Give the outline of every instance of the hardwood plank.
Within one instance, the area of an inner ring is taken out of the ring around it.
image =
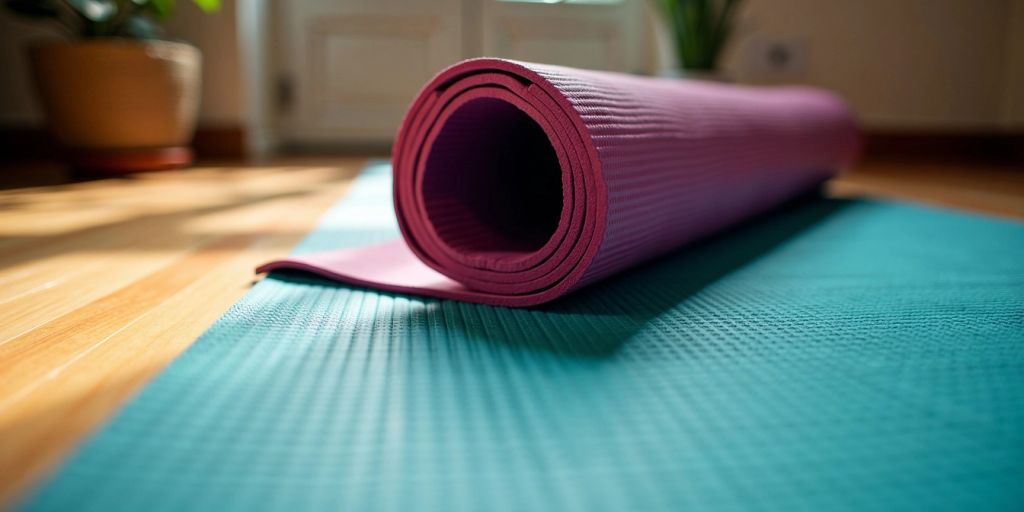
[[[861,164],[850,172],[842,175],[829,184],[829,189],[832,194],[845,197],[877,197],[900,200],[905,200],[1013,218],[1024,218],[1024,166],[986,165],[973,165],[961,163],[948,163],[944,164],[904,162],[869,161]]]
[[[39,241],[0,252],[0,304],[8,303],[16,296],[19,303],[0,309],[0,347],[11,337],[26,331],[48,317],[57,316],[136,279],[181,253],[207,243],[226,232],[239,232],[250,228],[267,215],[275,215],[264,203],[281,200],[291,195],[314,193],[330,175],[324,169],[299,170],[288,176],[289,180],[301,179],[310,182],[301,188],[283,181],[276,174],[265,177],[253,175],[250,182],[243,181],[224,188],[228,191],[206,199],[206,204],[185,203],[174,210],[160,208],[156,214],[152,207],[129,205],[137,210],[133,218],[40,237]],[[188,189],[170,194],[162,190],[164,196],[177,197],[187,193]],[[60,222],[59,218],[43,226]],[[107,203],[116,201],[107,197]]]
[[[57,366],[48,361],[51,351],[36,354],[29,366],[34,372],[18,379],[28,384],[8,396],[8,401],[0,404],[0,416],[11,423],[0,423],[0,432],[6,441],[0,445],[0,474],[11,474],[0,482],[0,495],[13,494],[46,471],[79,438],[95,428],[115,409],[182,351],[248,288],[252,267],[277,252],[260,248],[257,237],[239,235],[193,253],[143,279],[56,321],[57,326],[34,337],[37,343],[59,339],[62,343],[73,342],[80,346]],[[237,255],[237,242],[248,242],[253,250]],[[65,327],[76,329],[58,338],[47,337]],[[137,301],[136,306],[124,311],[124,301]]]
[[[50,216],[28,232],[37,239],[8,245],[0,254],[0,291],[7,300],[0,314],[0,332],[14,333],[0,348],[0,503],[8,502],[66,455],[79,439],[93,429],[194,340],[247,290],[253,279],[252,268],[260,262],[285,253],[310,229],[319,215],[344,192],[346,185],[363,165],[363,159],[347,159],[328,166],[293,166],[269,168],[237,168],[230,171],[201,170],[144,177],[146,192],[165,194],[153,202],[138,201],[139,188],[112,181],[77,188],[78,196],[62,188],[2,193],[32,197]],[[96,215],[86,222],[74,217],[83,205],[102,203],[123,208],[133,215]],[[21,212],[1,212],[0,233],[16,222],[25,222]],[[145,234],[168,233],[156,243]],[[17,285],[18,295],[7,291],[8,282]]]

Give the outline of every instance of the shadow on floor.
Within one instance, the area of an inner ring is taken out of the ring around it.
[[[382,292],[378,296],[391,298],[394,305],[390,311],[378,309],[369,315],[361,314],[357,322],[389,322],[391,326],[404,325],[427,337],[483,341],[520,349],[537,350],[577,357],[600,358],[612,356],[628,340],[664,313],[680,305],[712,284],[743,268],[857,201],[815,197],[795,202],[772,213],[631,269],[548,304],[532,308],[515,309],[432,299],[422,299]],[[267,279],[306,286],[348,288],[343,285],[300,272],[278,270]],[[425,305],[421,307],[398,306],[406,302]]]
[[[225,201],[202,206],[165,212],[144,213],[49,235],[26,235],[0,236],[0,246],[7,248],[0,263],[0,270],[73,252],[101,253],[106,252],[186,249],[197,244],[202,245],[224,237],[222,233],[193,232],[186,229],[187,224],[202,216],[220,213],[242,208],[250,208],[258,204],[311,195],[328,186],[335,186],[342,181],[351,178],[355,172],[354,167],[331,167],[332,172],[320,179],[310,181],[307,185],[291,190],[256,193],[242,193]],[[13,198],[0,199],[0,210],[16,209],[20,206]],[[233,237],[242,244],[237,249],[250,245],[243,237]],[[281,232],[261,231],[250,235],[285,234]],[[129,183],[135,178],[126,177],[119,180]],[[205,186],[216,187],[217,183],[209,182]]]

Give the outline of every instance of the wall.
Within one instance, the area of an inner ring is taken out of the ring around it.
[[[200,123],[207,126],[236,126],[242,123],[246,116],[246,92],[238,27],[238,17],[236,2],[232,0],[225,0],[219,12],[212,14],[204,13],[189,0],[178,0],[178,12],[166,25],[169,36],[192,43],[203,51],[202,107],[200,112]],[[254,0],[241,0],[248,3]]]
[[[887,129],[942,130],[995,130],[1011,125],[1007,112],[1013,111],[1019,127],[1024,96],[1024,50],[1021,39],[1024,35],[1024,0],[747,0],[742,10],[735,39],[726,55],[724,66],[730,76],[740,82],[761,84],[784,83],[807,83],[834,89],[848,99],[868,127]],[[774,74],[758,67],[758,52],[774,40],[798,45],[802,50],[800,71]],[[663,65],[672,57],[663,53],[660,59]],[[668,46],[661,40],[657,46],[664,52]]]
[[[1024,0],[1013,0],[1010,18],[1010,27],[1007,34],[1007,46],[1004,81],[1003,116],[1002,120],[1005,127],[1014,131],[1024,131]]]
[[[27,59],[24,47],[32,42],[57,38],[53,32],[36,29],[34,25],[14,18],[3,9],[0,13],[0,126],[40,126],[41,113],[34,97],[29,76]]]
[[[835,89],[848,98],[870,128],[925,130],[1024,130],[1024,0],[746,0],[739,33],[726,58],[725,67],[739,81],[755,83],[805,82]],[[171,35],[194,43],[203,50],[205,68],[201,124],[209,126],[243,126],[255,107],[244,86],[247,77],[266,76],[265,72],[254,73],[244,65],[246,47],[239,45],[240,39],[251,45],[251,37],[240,33],[236,0],[227,0],[220,14],[205,15],[187,1],[179,2],[179,13],[168,26]],[[0,14],[0,126],[39,126],[40,115],[31,90],[22,46],[29,40],[50,36],[5,13]],[[802,76],[773,76],[757,71],[751,62],[758,46],[775,39],[801,42],[807,51]],[[663,66],[670,60],[662,33],[653,66]]]

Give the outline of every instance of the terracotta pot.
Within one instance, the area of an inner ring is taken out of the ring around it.
[[[126,172],[181,166],[192,162],[192,151],[187,147],[193,135],[198,111],[201,68],[201,55],[198,49],[188,44],[164,41],[142,41],[111,38],[39,45],[30,48],[30,58],[37,87],[52,133],[65,146],[74,165],[95,170]]]

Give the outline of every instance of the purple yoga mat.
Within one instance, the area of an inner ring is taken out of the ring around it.
[[[858,128],[847,106],[832,93],[805,87],[765,88],[635,76],[486,58],[463,61],[441,72],[417,95],[402,124],[393,149],[394,203],[403,238],[379,245],[291,257],[262,265],[257,272],[286,268],[306,270],[346,283],[392,291],[505,306],[528,306],[550,301],[612,274],[764,212],[823,182],[855,158],[859,147]]]

